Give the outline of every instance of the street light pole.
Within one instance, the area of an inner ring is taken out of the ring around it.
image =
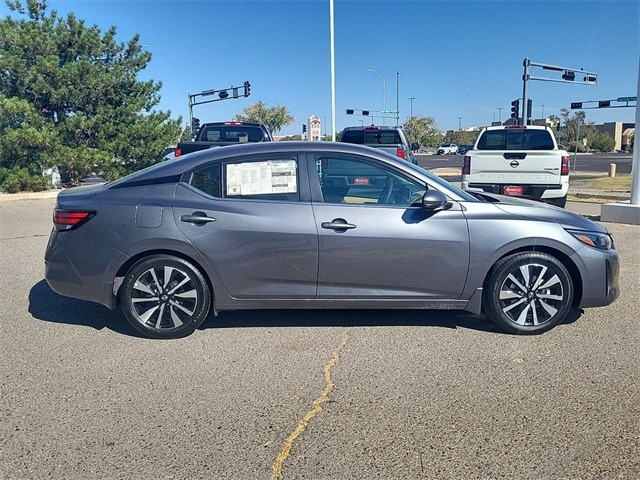
[[[502,107],[497,107],[498,113],[498,120],[501,124],[501,113]]]
[[[417,97],[409,97],[410,103],[410,118],[414,117],[413,116],[413,107],[412,109],[413,100]]]
[[[458,118],[457,116],[459,123],[459,130],[461,130],[461,121],[462,117],[460,115]]]
[[[396,126],[398,126],[399,122],[399,80],[400,74],[399,76],[399,71],[397,71],[396,76]]]
[[[383,83],[383,110],[387,111],[386,110],[386,81],[383,75],[381,74],[376,70],[372,68],[368,68],[367,71],[373,72],[381,78]],[[385,125],[385,117],[383,114],[383,125]]]

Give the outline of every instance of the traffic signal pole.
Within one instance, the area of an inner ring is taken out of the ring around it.
[[[523,62],[524,71],[523,76],[523,87],[522,110],[522,124],[525,125],[527,124],[528,115],[527,106],[528,108],[527,102],[528,96],[527,87],[527,83],[529,79],[528,69],[530,64],[530,60],[526,57]]]
[[[242,86],[232,86],[222,89],[212,89],[193,94],[189,93],[188,95],[189,121],[190,125],[193,125],[193,106],[225,100],[232,99],[236,99],[242,97],[248,97],[250,94],[250,88],[251,86],[249,81],[245,81]],[[218,98],[208,100],[198,101],[198,97],[210,96],[217,94]]]

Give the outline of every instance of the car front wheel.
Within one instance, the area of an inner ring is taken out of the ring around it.
[[[207,282],[199,270],[186,260],[170,255],[154,255],[141,260],[132,267],[126,275],[119,292],[122,309],[129,323],[138,331],[148,337],[165,339],[183,337],[192,333],[207,317],[211,302],[211,292]]]
[[[518,334],[537,334],[547,331],[563,321],[571,309],[574,289],[571,277],[564,265],[557,258],[542,252],[522,252],[504,258],[498,261],[491,270],[484,285],[483,300],[486,313],[497,325],[508,332]]]

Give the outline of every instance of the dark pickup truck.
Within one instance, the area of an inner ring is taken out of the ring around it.
[[[180,142],[177,147],[174,153],[176,157],[197,151],[215,147],[245,143],[264,142],[274,141],[272,135],[268,127],[263,124],[231,121],[229,122],[214,122],[202,124],[194,140],[186,142]]]
[[[358,144],[364,145],[382,150],[397,156],[417,165],[417,161],[412,151],[413,149],[408,140],[402,128],[398,126],[372,126],[363,126],[345,127],[340,137],[339,142]]]

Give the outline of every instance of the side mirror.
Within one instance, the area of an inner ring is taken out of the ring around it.
[[[425,210],[429,211],[433,211],[445,208],[450,205],[448,201],[446,196],[441,192],[437,190],[427,190],[422,198],[422,206]]]

